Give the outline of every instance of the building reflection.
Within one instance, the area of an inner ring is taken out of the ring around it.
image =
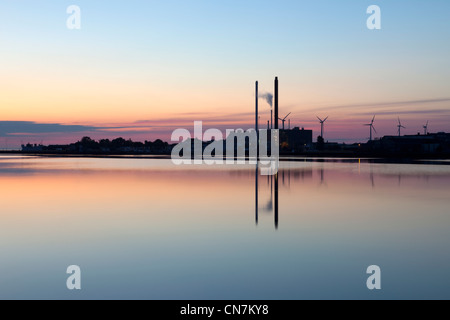
[[[258,210],[259,202],[258,197],[259,193],[258,180],[259,174],[258,165],[256,165],[255,174],[255,224],[258,225],[259,214]]]
[[[296,169],[286,168],[280,169],[277,174],[265,176],[260,175],[260,169],[257,165],[254,172],[255,178],[255,224],[258,226],[261,214],[268,214],[273,215],[273,220],[275,229],[278,229],[279,225],[279,194],[282,190],[291,189],[291,178],[295,188],[295,183],[303,183],[309,180],[314,180],[314,175],[319,183],[318,187],[328,187],[327,182],[330,178],[327,174],[325,166],[322,165],[317,167],[295,168]],[[375,174],[372,167],[367,176],[367,177],[372,188],[375,189],[376,185],[375,180]],[[399,174],[395,176],[398,180],[399,185],[401,184],[403,175]],[[358,162],[359,173],[360,171],[360,162]]]
[[[274,197],[275,195],[274,204],[275,204],[274,209],[274,221],[275,229],[278,229],[278,199],[279,201],[278,192],[278,173],[276,173],[274,177],[275,181],[274,186]],[[283,183],[284,181],[284,174],[283,176]]]
[[[283,168],[277,174],[270,176],[261,176],[260,168],[256,167],[256,170],[246,171],[247,175],[255,174],[255,220],[256,226],[262,220],[261,215],[273,217],[274,229],[278,229],[280,221],[279,208],[279,193],[285,192],[292,189],[290,197],[295,197],[300,189],[299,184],[317,186],[317,193],[326,194],[331,191],[323,190],[324,189],[339,190],[340,186],[344,187],[348,187],[348,180],[351,180],[353,184],[360,183],[361,187],[370,189],[374,192],[385,186],[395,185],[401,188],[408,188],[414,179],[425,180],[428,185],[434,177],[441,177],[437,174],[430,174],[428,168],[424,166],[423,170],[428,169],[422,173],[412,173],[399,166],[391,166],[387,170],[367,160],[355,159],[340,161],[345,164],[349,163],[356,165],[354,167],[350,166],[345,170],[336,169],[334,166],[327,166],[325,160],[319,160],[311,160],[316,163],[310,166],[306,164],[304,167],[297,162],[293,168],[289,168],[285,161]],[[328,162],[338,162],[336,159]]]
[[[270,189],[270,194],[269,199],[265,201],[265,205],[261,208],[264,212],[273,213],[274,215],[274,224],[276,229],[278,229],[278,173],[274,175],[267,176],[267,184],[266,188]],[[259,191],[260,193],[259,186],[259,169],[256,165],[255,174],[255,224],[258,225],[259,217]]]
[[[326,186],[326,184],[324,176],[324,167],[322,166],[319,171],[320,177],[320,183],[321,187],[322,185]]]
[[[259,210],[261,209],[265,212],[273,214],[274,218],[274,223],[275,229],[278,229],[279,205],[279,175],[281,174],[282,185],[290,189],[290,178],[291,172],[284,170],[274,175],[267,176],[267,182],[266,189],[269,189],[270,191],[268,200],[265,200],[265,204],[260,209],[259,204],[259,169],[256,165],[255,174],[255,224],[258,225],[259,219]]]

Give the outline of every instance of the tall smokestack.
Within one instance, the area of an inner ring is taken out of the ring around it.
[[[275,108],[274,115],[275,128],[276,130],[279,128],[278,125],[278,118],[279,120],[278,111],[278,77],[276,77],[275,80],[275,90],[274,95],[275,105],[274,110]]]
[[[258,86],[258,81],[256,81],[255,86],[255,126],[257,141],[257,162],[259,158],[259,142],[260,144],[259,137],[259,126],[258,122],[259,118],[258,101],[259,97]]]
[[[271,126],[270,124],[270,129],[273,129],[273,110],[271,110],[270,113],[270,120]]]
[[[258,90],[258,81],[256,81],[255,88],[255,129],[258,134],[258,99],[259,95]]]
[[[278,171],[275,175],[275,187],[274,185],[275,193],[275,201],[274,206],[275,204],[274,213],[274,219],[275,229],[278,229],[278,177]],[[274,112],[275,130],[278,130],[278,122],[279,118],[278,113],[278,106],[279,108],[278,101],[278,77],[276,77],[275,80],[275,94],[274,92],[275,105],[274,109],[276,110]]]

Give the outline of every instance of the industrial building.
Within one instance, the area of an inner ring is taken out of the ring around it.
[[[311,149],[313,144],[313,130],[306,130],[303,128],[301,129],[297,127],[291,130],[286,130],[280,129],[280,151],[284,153],[288,152],[291,153],[297,153],[306,151]]]
[[[391,155],[427,155],[446,154],[450,153],[450,133],[436,133],[424,135],[420,134],[415,135],[395,136],[385,136],[379,140],[371,141],[367,144],[367,148],[373,152],[390,154]]]
[[[282,119],[279,118],[279,82],[277,76],[274,83],[274,112],[273,117],[271,109],[271,113],[270,119],[267,124],[268,129],[272,129],[279,130],[280,140],[280,153],[301,153],[312,149],[313,143],[313,131],[302,128],[296,127],[294,129],[290,129],[290,121],[291,120],[286,120],[290,113]],[[258,100],[259,96],[258,91],[258,82],[256,82],[255,93],[255,129],[259,130],[259,125],[258,121],[259,117]],[[285,129],[285,121],[289,121],[289,129]],[[279,128],[279,120],[282,120],[282,129]],[[270,138],[268,142],[269,150],[270,148]],[[273,122],[274,126],[271,126]]]

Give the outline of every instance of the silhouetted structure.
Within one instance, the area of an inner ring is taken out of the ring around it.
[[[437,133],[435,134],[431,134],[423,135],[419,134],[415,135],[395,136],[386,136],[380,139],[381,140],[372,141],[364,147],[375,154],[390,156],[429,156],[446,155],[450,154],[450,133]]]
[[[259,92],[258,94],[258,81],[256,81],[255,86],[255,129],[258,137],[259,133],[259,127],[258,120],[259,116],[258,105]],[[259,141],[258,142],[259,144]]]
[[[372,123],[366,124],[363,125],[365,126],[369,126],[370,130],[370,136],[369,141],[372,141],[372,136],[373,138],[372,132],[378,133],[377,132],[374,126],[375,117],[377,116],[374,116],[371,122]]]
[[[31,144],[29,143],[25,145],[20,146],[22,147],[22,152],[42,152],[44,148],[44,146],[39,144]]]
[[[283,153],[301,153],[312,148],[313,140],[313,130],[306,130],[303,128],[301,129],[297,127],[291,130],[286,130],[280,129],[280,147],[281,147],[280,151]]]
[[[131,140],[126,140],[122,138],[117,138],[111,141],[108,139],[103,139],[99,141],[95,141],[89,137],[83,137],[79,142],[66,145],[51,145],[47,146],[37,145],[22,145],[22,152],[29,153],[39,153],[84,154],[170,154],[173,146],[159,139],[155,140],[154,142],[146,141],[144,143],[140,142],[135,142]]]
[[[275,125],[274,129],[276,130],[279,129],[278,124],[278,118],[279,120],[278,111],[279,106],[278,103],[278,77],[276,77],[274,87],[275,85],[274,92],[274,117]]]
[[[291,113],[290,111],[290,113],[286,115],[283,119],[281,118],[278,119],[281,121],[282,121],[282,129],[285,130],[285,123],[287,120],[286,120],[289,116]],[[290,126],[290,123],[289,121],[289,125]],[[289,120],[290,122],[290,118]],[[289,129],[291,128],[289,127]]]
[[[325,146],[325,142],[322,136],[318,136],[317,140],[317,144],[316,146],[317,150],[322,151],[324,150]]]
[[[327,120],[329,118],[328,116],[324,119],[323,120],[317,116],[317,118],[319,121],[321,125],[321,135],[320,135],[323,139],[324,137],[324,124]]]

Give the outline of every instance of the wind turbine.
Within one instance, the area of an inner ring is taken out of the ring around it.
[[[369,126],[370,128],[370,140],[368,141],[372,141],[372,129],[376,134],[377,132],[373,124],[374,124],[375,116],[374,116],[370,124],[366,124],[363,126]]]
[[[406,129],[406,127],[404,127],[401,123],[400,118],[398,118],[398,123],[399,123],[397,127],[398,127],[398,134],[400,138],[401,135],[401,130],[402,128]]]
[[[283,131],[285,128],[285,122],[287,118],[291,113],[290,111],[290,113],[283,118],[283,119],[280,118],[278,119],[282,121]]]
[[[425,126],[423,126],[424,130],[424,135],[427,135],[428,133],[428,128],[429,122],[428,120]]]
[[[324,132],[324,124],[327,120],[329,118],[328,116],[323,120],[317,116],[317,118],[319,121],[321,125],[321,137],[324,138],[323,134]]]

